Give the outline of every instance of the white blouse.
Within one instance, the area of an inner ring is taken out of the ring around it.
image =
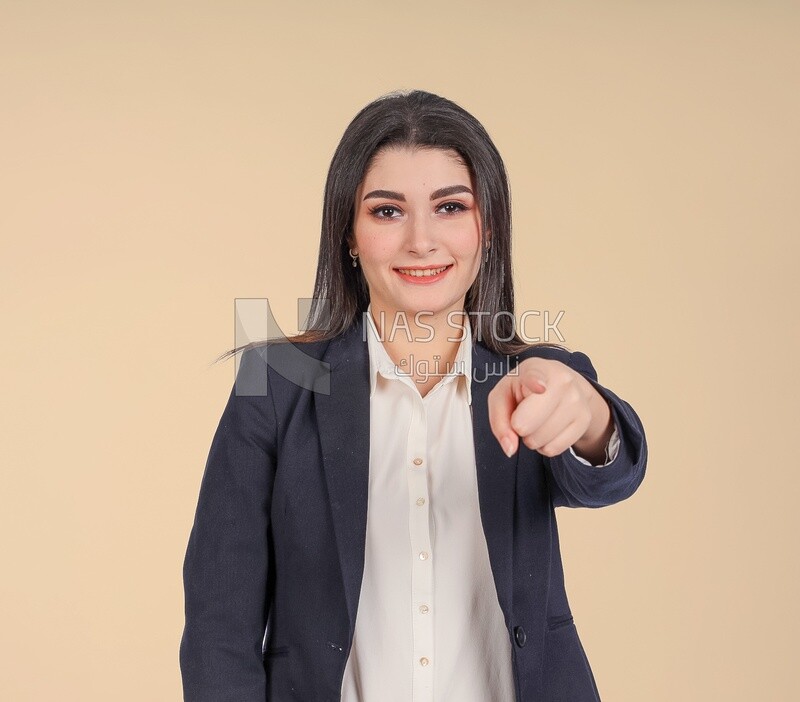
[[[412,377],[399,372],[380,339],[369,307],[365,325],[370,363],[370,459],[365,563],[353,641],[343,677],[341,700],[347,702],[512,702],[515,698],[510,639],[498,601],[480,516],[471,414],[472,340],[468,323],[453,367],[423,398]],[[616,427],[607,452],[608,463],[616,457],[619,443]]]

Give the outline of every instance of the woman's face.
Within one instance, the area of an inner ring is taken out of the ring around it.
[[[404,311],[412,324],[414,314],[420,311],[433,313],[444,318],[450,310],[463,310],[466,293],[476,278],[481,262],[480,216],[469,171],[453,150],[390,148],[377,153],[356,194],[354,223],[355,251],[367,282],[373,311],[386,311],[388,321],[396,311]],[[431,317],[421,315],[420,322],[427,323],[434,321]],[[437,273],[433,275],[421,275],[422,271]]]

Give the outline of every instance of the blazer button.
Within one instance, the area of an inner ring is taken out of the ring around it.
[[[526,640],[526,634],[522,626],[517,626],[514,631],[515,635],[515,639],[517,644],[520,648],[525,646]]]

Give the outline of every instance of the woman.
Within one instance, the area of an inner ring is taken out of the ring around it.
[[[245,347],[237,378],[211,446],[184,565],[186,623],[180,651],[185,700],[193,702],[341,701],[346,702],[535,702],[600,700],[566,597],[554,507],[602,507],[630,497],[644,478],[647,450],[642,424],[631,406],[600,384],[588,356],[553,344],[526,345],[514,330],[509,190],[503,161],[480,122],[454,103],[425,91],[387,94],[362,109],[348,127],[334,155],[326,182],[321,243],[313,303],[305,334]]]

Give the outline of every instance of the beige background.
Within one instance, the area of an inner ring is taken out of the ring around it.
[[[233,379],[234,363],[210,364],[233,343],[233,299],[267,296],[286,331],[296,331],[295,300],[312,294],[325,172],[342,131],[361,106],[390,89],[420,87],[456,100],[484,123],[507,162],[514,200],[515,270],[519,309],[566,310],[560,328],[569,347],[589,354],[603,382],[635,406],[646,426],[651,456],[645,481],[632,499],[601,510],[558,510],[568,594],[604,702],[798,700],[798,460],[798,354],[797,313],[800,6],[787,2],[514,2],[288,4],[267,2],[3,2],[0,6],[0,231],[2,250],[2,542],[0,699],[14,701],[180,700],[178,648],[183,623],[182,562],[208,449]]]

